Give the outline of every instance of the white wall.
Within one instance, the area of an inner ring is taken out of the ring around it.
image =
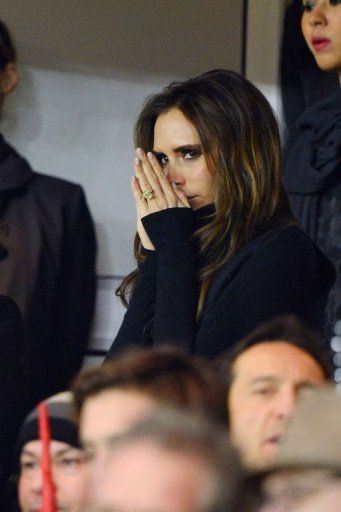
[[[279,87],[279,73],[280,43],[282,31],[283,16],[285,4],[285,0],[249,0],[248,5],[247,44],[246,75],[266,96],[270,102],[278,117],[281,121],[281,99]]]

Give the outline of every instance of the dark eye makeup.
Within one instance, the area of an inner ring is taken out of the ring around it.
[[[187,159],[194,159],[198,157],[202,154],[202,150],[200,145],[187,145],[189,146],[184,146],[180,148],[178,148],[183,157]]]
[[[316,2],[312,1],[307,1],[303,3],[302,7],[305,12],[311,12],[314,8],[316,4]],[[341,0],[329,0],[329,4],[333,6],[336,6],[341,4]]]
[[[194,160],[202,155],[202,150],[200,145],[186,145],[177,147],[172,151],[175,153],[180,153],[183,158],[187,160]],[[153,153],[162,167],[169,162],[168,156],[161,152],[153,151]]]
[[[153,151],[153,153],[156,158],[161,166],[165,166],[168,161],[168,157],[164,154],[160,152],[157,152]]]

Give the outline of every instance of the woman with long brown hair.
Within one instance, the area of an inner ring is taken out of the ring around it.
[[[267,101],[257,88],[236,73],[223,70],[214,70],[184,82],[170,84],[164,91],[148,99],[137,121],[135,133],[136,154],[132,187],[137,209],[137,236],[135,242],[135,252],[138,268],[124,279],[117,293],[128,306],[124,321],[107,357],[113,357],[118,350],[133,345],[176,344],[188,352],[210,357],[215,357],[263,321],[281,313],[293,312],[320,322],[323,301],[335,276],[329,263],[297,225],[281,183],[280,170],[280,143],[277,122]]]

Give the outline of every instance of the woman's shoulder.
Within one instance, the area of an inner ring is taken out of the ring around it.
[[[260,242],[260,245],[267,245],[269,249],[269,247],[279,248],[282,247],[292,247],[294,250],[297,249],[297,244],[301,249],[305,248],[308,250],[315,250],[316,247],[314,243],[310,238],[298,224],[290,224],[276,227],[263,233],[258,237]]]
[[[260,240],[257,249],[253,254],[256,259],[262,258],[271,266],[272,262],[277,262],[280,258],[281,264],[286,266],[295,268],[296,271],[309,272],[315,272],[325,276],[329,280],[335,279],[335,269],[329,260],[304,231],[299,225],[290,225],[277,228],[263,235],[263,240]]]
[[[323,253],[318,248],[305,231],[297,224],[292,224],[277,227],[263,233],[254,240],[255,244],[261,250],[268,253],[272,251],[276,253],[281,252],[287,256],[294,255],[299,255],[303,256],[310,255],[315,255],[319,257],[324,257]]]

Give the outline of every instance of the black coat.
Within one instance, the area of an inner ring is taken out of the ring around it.
[[[140,275],[122,325],[107,357],[112,358],[118,352],[130,346],[156,345],[161,343],[176,344],[187,352],[209,358],[218,356],[261,323],[279,314],[294,313],[316,324],[321,324],[326,297],[335,277],[334,269],[327,259],[299,227],[278,225],[261,233],[241,249],[219,271],[212,282],[200,320],[196,321],[195,316],[197,297],[195,280],[197,257],[190,242],[190,236],[193,230],[193,212],[189,209],[173,208],[149,215],[141,220],[157,251],[147,251],[147,256],[140,268]]]
[[[64,389],[78,370],[81,364],[89,331],[94,304],[95,288],[95,259],[96,245],[93,225],[82,188],[66,181],[34,172],[26,161],[0,137],[0,293],[10,296],[18,305],[24,318],[27,337],[25,352],[25,360],[30,381],[31,407],[43,398]]]
[[[326,334],[328,338],[333,335],[335,322],[341,319],[341,89],[335,92],[306,111],[298,119],[296,125],[298,136],[287,155],[283,172],[284,184],[289,194],[292,208],[297,218],[304,229],[331,261],[337,270],[337,279],[328,299]]]
[[[24,360],[24,327],[22,318],[18,306],[8,297],[4,296],[0,296],[0,347],[1,351],[0,366],[0,387],[1,391],[0,396],[0,506],[3,511],[4,487],[11,468],[13,452],[18,432],[27,410],[28,405],[26,393],[27,387],[27,381],[25,373]]]

